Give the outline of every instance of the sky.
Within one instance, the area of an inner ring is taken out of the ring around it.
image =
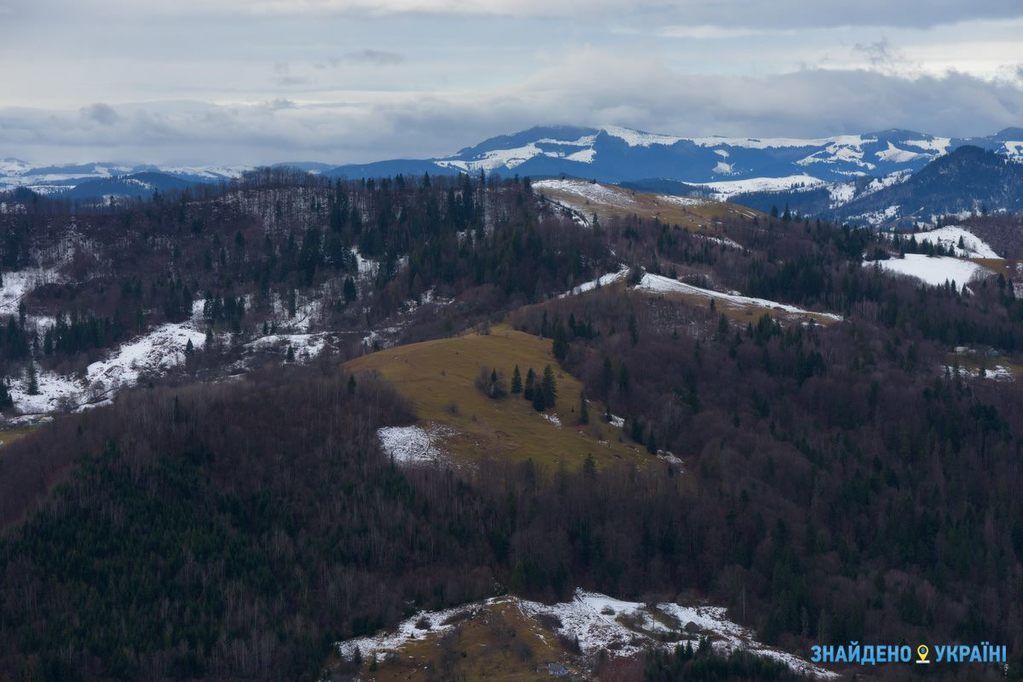
[[[0,0],[0,155],[36,163],[118,161],[190,165],[251,165],[287,161],[342,163],[448,155],[491,136],[541,125],[619,125],[665,134],[812,137],[900,128],[947,136],[986,135],[1023,122],[1023,0],[635,0]]]

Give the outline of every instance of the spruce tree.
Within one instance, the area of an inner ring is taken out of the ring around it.
[[[567,336],[563,325],[559,322],[556,326],[553,339],[552,350],[554,357],[560,362],[564,362],[567,356],[569,346]]]
[[[0,410],[5,410],[13,407],[13,399],[10,394],[8,381],[6,377],[0,380]]]
[[[557,392],[555,376],[550,365],[545,367],[541,385],[541,392],[543,396],[543,401],[545,409],[554,407],[556,404]]]
[[[532,391],[532,407],[538,412],[543,412],[547,406],[544,399],[544,393],[542,389],[538,387],[534,387]]]
[[[30,395],[37,395],[40,393],[38,383],[37,372],[33,360],[30,359],[28,365],[28,382],[27,393]]]
[[[585,425],[589,423],[588,408],[586,396],[584,390],[580,394],[579,425]]]
[[[536,388],[536,375],[533,368],[528,368],[523,395],[524,399],[528,401],[533,400],[533,396]]]
[[[515,365],[513,372],[511,384],[511,393],[517,394],[522,392],[522,379],[519,367]]]

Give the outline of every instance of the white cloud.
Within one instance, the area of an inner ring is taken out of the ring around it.
[[[0,109],[0,126],[5,152],[35,160],[77,160],[109,158],[162,162],[261,163],[300,159],[358,163],[392,157],[444,155],[493,135],[548,123],[588,125],[619,124],[652,131],[684,135],[762,135],[816,136],[900,127],[947,135],[988,134],[1023,120],[1023,91],[1018,82],[990,81],[959,73],[911,78],[862,70],[810,70],[761,77],[683,74],[649,57],[623,57],[615,52],[586,48],[561,54],[530,76],[500,87],[403,91],[346,91],[316,100],[277,98],[248,102],[163,102],[129,105],[97,105],[78,111]]]

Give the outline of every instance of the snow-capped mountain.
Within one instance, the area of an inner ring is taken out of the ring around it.
[[[249,168],[224,166],[194,167],[161,167],[150,165],[115,163],[96,163],[34,166],[18,159],[0,158],[0,191],[18,188],[26,188],[40,194],[65,196],[69,198],[82,199],[103,196],[147,196],[154,191],[165,191],[189,185],[225,181],[236,177]]]
[[[949,138],[902,130],[895,130],[809,139],[787,138],[683,137],[650,133],[625,128],[539,127],[509,135],[495,137],[447,157],[424,160],[397,160],[337,167],[326,174],[353,177],[425,172],[449,173],[481,171],[528,176],[565,175],[616,183],[655,179],[704,184],[764,178],[780,179],[782,186],[811,182],[847,182],[866,177],[880,178],[894,173],[919,170],[929,162],[967,143],[1023,161],[1023,129],[1009,129],[985,138]],[[762,186],[751,190],[735,184],[736,191],[763,191]]]

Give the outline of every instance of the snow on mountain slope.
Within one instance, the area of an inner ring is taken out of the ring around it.
[[[753,307],[780,310],[791,314],[819,316],[835,321],[842,321],[842,316],[831,313],[821,313],[804,309],[799,307],[770,300],[746,296],[736,293],[727,293],[710,290],[684,283],[668,277],[648,273],[644,275],[635,289],[656,293],[674,293],[698,296],[702,298],[723,301],[739,307]]]
[[[865,265],[873,264],[885,271],[894,274],[912,277],[932,286],[942,286],[947,282],[954,282],[960,288],[977,278],[992,274],[990,270],[972,262],[946,256],[929,256],[921,254],[905,254],[904,258],[895,258],[884,260],[865,262]]]
[[[667,135],[649,133],[622,127],[614,126],[601,128],[606,133],[611,136],[623,140],[629,147],[649,147],[653,145],[670,146],[684,140],[684,138]]]
[[[547,641],[550,634],[578,643],[579,652],[585,660],[595,656],[630,657],[650,647],[673,648],[685,642],[696,644],[700,638],[707,638],[715,650],[723,654],[740,650],[776,661],[796,672],[814,677],[837,678],[836,674],[814,665],[800,657],[759,643],[752,632],[728,619],[726,609],[719,607],[662,602],[654,605],[617,599],[603,594],[577,589],[572,600],[549,605],[512,596],[502,596],[439,611],[420,611],[391,630],[374,635],[336,643],[338,654],[349,660],[357,657],[383,663],[405,657],[405,648],[412,642],[439,637],[462,624],[473,621],[486,622],[495,610],[507,607],[514,608],[536,627],[549,634],[541,639]]]
[[[919,243],[929,243],[942,246],[953,251],[955,256],[962,258],[1000,259],[1001,257],[988,244],[962,226],[947,226],[941,228],[902,236],[907,238],[912,237]]]
[[[914,152],[896,147],[890,140],[887,144],[887,149],[876,154],[879,159],[899,163],[904,163],[913,161],[925,156],[922,152]]]
[[[621,207],[627,207],[633,205],[635,201],[628,190],[613,186],[578,180],[555,180],[541,180],[533,183],[534,188],[540,190],[554,190],[576,196],[588,202]]]
[[[36,268],[2,273],[2,286],[0,286],[0,315],[7,316],[18,315],[19,304],[25,295],[37,287],[46,284],[63,282],[63,276],[55,269],[43,268]]]
[[[722,181],[703,183],[699,186],[712,190],[715,199],[725,201],[738,195],[760,192],[773,192],[810,189],[826,186],[826,182],[808,174],[801,174],[775,178],[754,178],[742,180]]]
[[[622,267],[616,272],[603,275],[593,280],[583,283],[560,295],[559,298],[580,294],[610,285],[616,282],[623,281],[627,278],[630,268],[623,264]]]
[[[82,376],[70,376],[39,370],[37,378],[38,392],[34,394],[29,392],[30,384],[27,375],[12,381],[11,392],[16,410],[25,415],[43,415],[63,410],[76,410],[108,400],[119,390],[136,385],[144,376],[162,374],[185,362],[187,345],[190,341],[194,349],[201,349],[205,343],[205,333],[200,331],[198,318],[202,310],[202,301],[196,301],[193,319],[182,323],[169,323],[161,325],[113,350],[104,358],[89,365]]]

